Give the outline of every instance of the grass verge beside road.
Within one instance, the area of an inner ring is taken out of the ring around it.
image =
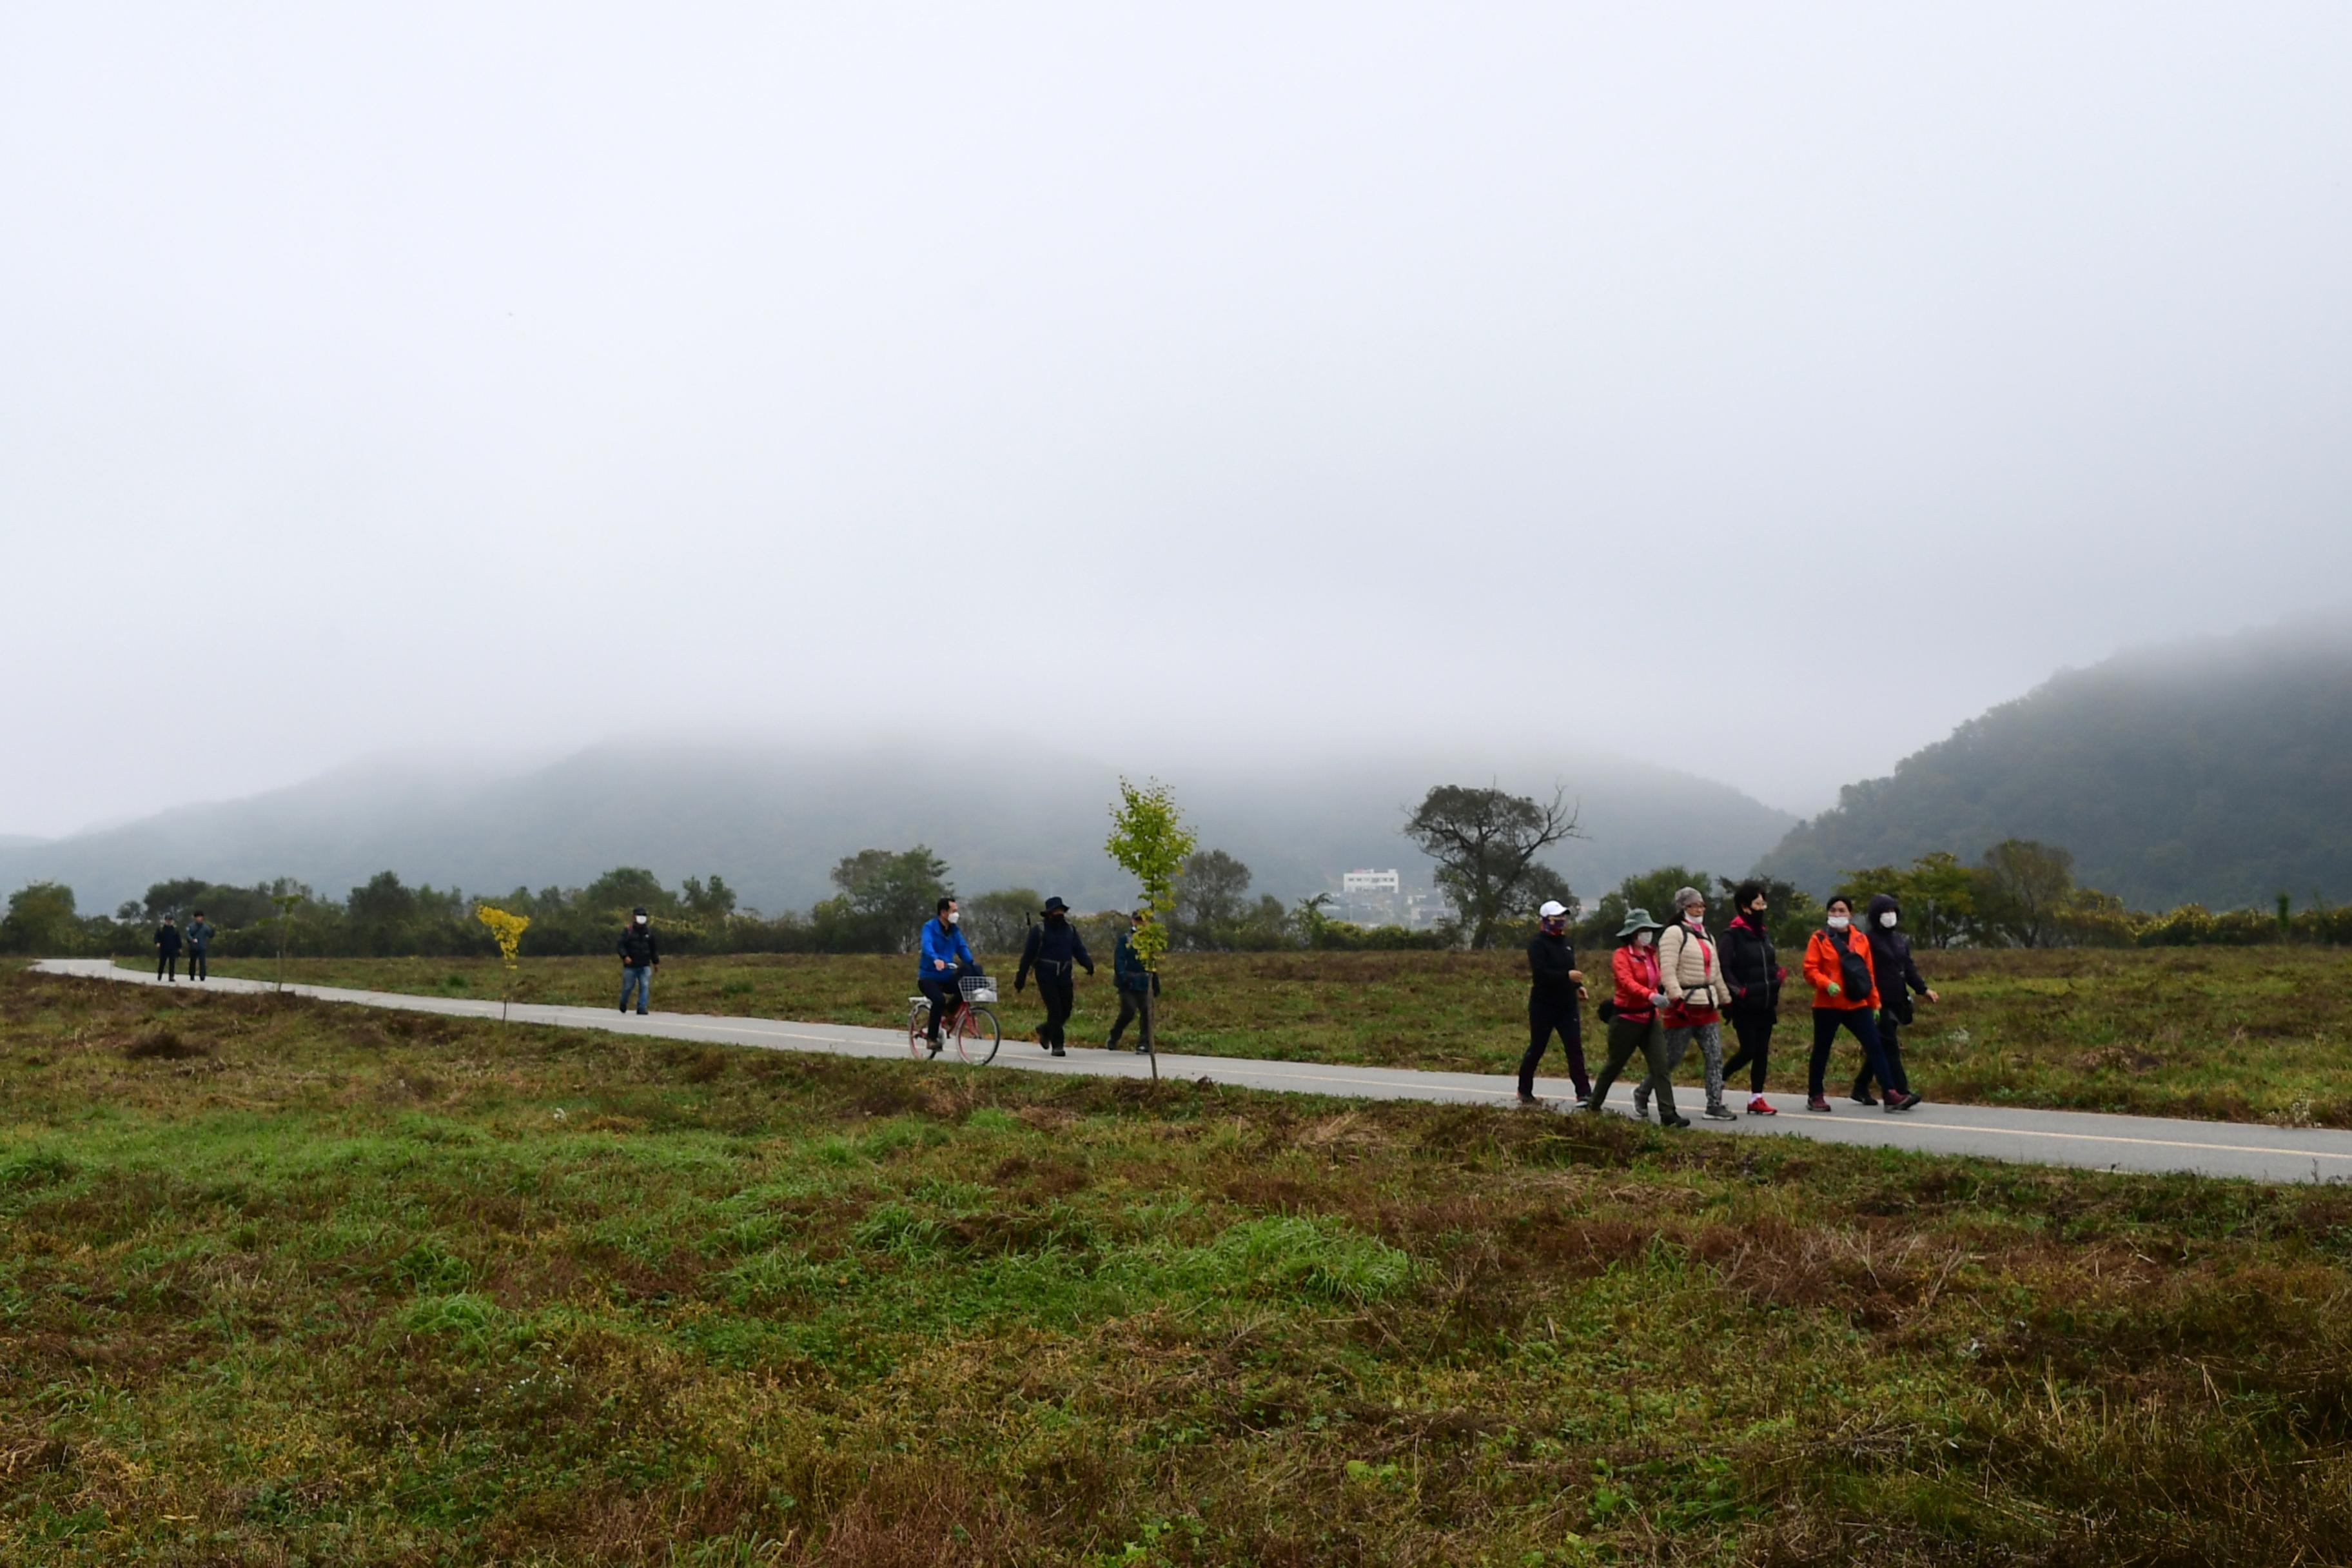
[[[2352,1554],[2352,1194],[2011,1167],[1401,1102],[1335,1107],[1264,1095],[787,1055],[13,973],[0,983],[0,1300],[12,1352],[0,1377],[0,1558],[30,1563],[1297,1563],[2327,1562]]]
[[[1922,966],[1945,1000],[1920,1007],[1904,1045],[1915,1081],[1932,1100],[2352,1128],[2352,954],[2332,948],[2254,949],[1985,951],[1923,954]],[[1360,953],[1175,954],[1167,962],[1160,1041],[1169,1052],[1511,1073],[1524,1047],[1524,961],[1517,953]],[[684,956],[664,963],[656,998],[664,1010],[891,1026],[903,1020],[914,969],[910,958],[870,956]],[[306,984],[494,998],[505,981],[497,963],[476,959],[294,960],[288,977]],[[617,999],[617,963],[605,959],[525,960],[517,996],[540,1002],[612,1006]],[[1801,1096],[1810,1042],[1809,993],[1792,989],[1775,1037],[1773,1090]],[[1107,977],[1082,979],[1073,1040],[1098,1044],[1117,1007]],[[1042,1018],[1034,990],[1017,998],[1008,992],[999,1012],[1010,1040],[1025,1038]],[[266,960],[220,963],[215,972],[267,979],[277,972]],[[1832,1066],[1833,1085],[1851,1081],[1857,1052],[1843,1038]],[[1593,974],[1605,973],[1605,953],[1586,956]],[[1565,1076],[1556,1049],[1544,1070]],[[1013,963],[992,959],[1008,984]]]

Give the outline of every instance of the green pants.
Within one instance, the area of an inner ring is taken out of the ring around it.
[[[1636,1050],[1645,1058],[1648,1086],[1656,1098],[1661,1125],[1670,1123],[1677,1115],[1673,1096],[1665,1030],[1656,1018],[1639,1023],[1614,1017],[1609,1025],[1607,1059],[1593,1083],[1591,1105],[1595,1111],[1602,1108],[1609,1089]]]

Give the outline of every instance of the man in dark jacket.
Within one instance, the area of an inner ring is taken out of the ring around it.
[[[631,919],[619,939],[617,949],[624,973],[618,1010],[626,1015],[635,995],[638,1016],[645,1016],[649,1008],[651,971],[660,963],[656,939],[650,926],[648,910],[640,905],[633,910]]]
[[[1534,1076],[1555,1031],[1559,1035],[1580,1106],[1590,1103],[1591,1087],[1581,1047],[1580,1005],[1586,994],[1573,948],[1567,936],[1568,910],[1559,901],[1546,901],[1539,910],[1538,928],[1528,949],[1530,980],[1528,1016],[1530,1041],[1518,1068],[1518,1101],[1525,1106],[1542,1103],[1534,1091]]]
[[[1013,984],[1016,994],[1023,990],[1034,967],[1047,1016],[1038,1034],[1039,1042],[1055,1057],[1066,1057],[1066,1026],[1075,1005],[1074,963],[1093,976],[1096,969],[1079,931],[1067,919],[1068,905],[1058,896],[1046,900],[1040,922],[1030,927]]]
[[[182,949],[182,935],[173,917],[167,915],[153,935],[158,956],[157,978],[160,982],[168,976],[175,984],[178,978],[178,956]]]
[[[1913,1022],[1912,994],[1916,994],[1933,1003],[1940,998],[1927,986],[1915,963],[1907,936],[1899,931],[1899,903],[1891,894],[1874,895],[1867,905],[1866,931],[1882,1004],[1877,1021],[1886,1067],[1895,1080],[1882,1087],[1901,1093],[1909,1093],[1908,1077],[1896,1043],[1899,1028]],[[1870,1091],[1873,1076],[1867,1054],[1853,1087],[1853,1100],[1867,1105],[1879,1103]]]
[[[1156,972],[1147,968],[1132,944],[1134,933],[1140,931],[1150,918],[1147,910],[1138,909],[1132,912],[1129,930],[1118,936],[1114,953],[1114,981],[1120,998],[1120,1010],[1108,1037],[1108,1048],[1116,1050],[1129,1022],[1141,1016],[1143,1022],[1136,1054],[1149,1054],[1154,1047],[1150,1014],[1150,999],[1160,994],[1160,978]]]
[[[189,978],[194,981],[208,981],[207,957],[209,942],[215,931],[206,921],[203,910],[199,910],[194,912],[192,921],[184,934],[187,952],[187,968]]]
[[[1736,1033],[1739,1048],[1723,1067],[1727,1080],[1745,1065],[1751,1074],[1751,1097],[1747,1108],[1749,1115],[1775,1115],[1777,1111],[1765,1098],[1770,1038],[1777,1021],[1781,985],[1786,976],[1768,933],[1769,902],[1763,883],[1752,880],[1741,883],[1733,895],[1735,914],[1721,941],[1725,976],[1732,987],[1733,1000],[1726,1014]]]

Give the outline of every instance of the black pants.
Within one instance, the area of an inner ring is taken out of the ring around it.
[[[1048,969],[1040,969],[1035,975],[1039,993],[1045,1010],[1045,1018],[1038,1036],[1041,1044],[1049,1047],[1066,1047],[1066,1027],[1075,1005],[1075,980],[1067,974],[1058,974]]]
[[[1878,1016],[1878,1031],[1885,1062],[1893,1077],[1888,1086],[1900,1092],[1908,1093],[1907,1073],[1899,1048],[1899,1023],[1883,1009]],[[1856,1099],[1864,1098],[1874,1079],[1874,1068],[1866,1058],[1853,1083],[1853,1093]]]
[[[1823,1099],[1823,1086],[1829,1056],[1838,1030],[1843,1026],[1864,1047],[1865,1068],[1894,1087],[1902,1088],[1898,1079],[1891,1078],[1882,1060],[1882,1042],[1872,1008],[1813,1008],[1814,1039],[1809,1076],[1809,1096],[1813,1099]]]
[[[174,952],[159,952],[157,976],[159,980],[165,979],[168,974],[171,979],[177,981],[178,954]]]
[[[1750,1069],[1751,1097],[1764,1093],[1768,1073],[1770,1038],[1777,1020],[1775,1015],[1766,1014],[1752,1017],[1735,1015],[1728,1016],[1738,1043],[1738,1049],[1724,1066],[1724,1077],[1728,1082],[1743,1065]]]
[[[927,1036],[933,1044],[940,1042],[943,1019],[961,1000],[961,980],[968,976],[980,977],[983,972],[976,965],[968,968],[959,963],[950,969],[919,980],[919,989],[930,1004]]]
[[[187,974],[193,980],[206,980],[208,977],[205,949],[191,948],[187,955]]]
[[[1575,1088],[1580,1098],[1590,1098],[1591,1088],[1582,1048],[1580,1005],[1573,995],[1562,999],[1530,995],[1528,1009],[1530,1042],[1519,1066],[1518,1089],[1521,1096],[1532,1095],[1535,1075],[1555,1031],[1559,1037]]]
[[[1118,1015],[1109,1033],[1108,1045],[1116,1049],[1123,1034],[1129,1023],[1144,1014],[1147,1005],[1148,993],[1122,988],[1119,993],[1120,1005]],[[1150,1026],[1147,1017],[1140,1033],[1146,1044],[1150,1043]]]

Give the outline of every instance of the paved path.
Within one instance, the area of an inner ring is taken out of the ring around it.
[[[1704,1093],[1694,1085],[1676,1083],[1679,1108],[1694,1117],[1693,1136],[1708,1131],[1744,1136],[1800,1136],[1819,1142],[2137,1172],[2185,1172],[2277,1183],[2352,1179],[2352,1131],[2012,1108],[1929,1104],[1911,1113],[1892,1114],[1841,1101],[1832,1115],[1807,1113],[1794,1096],[1775,1095],[1782,1115],[1717,1123],[1696,1119]],[[1509,1105],[1517,1089],[1506,1077],[1162,1053],[1160,1076],[1275,1090],[1336,1096]],[[893,1029],[656,1012],[643,1018],[598,1008],[530,1005],[512,1008],[514,1021],[606,1030],[619,1034],[907,1060],[906,1037]],[[1006,1040],[995,1065],[1012,1069],[1118,1078],[1148,1078],[1150,1066],[1139,1057],[1082,1047],[1064,1059],[1051,1058],[1028,1041]],[[296,994],[326,1001],[472,1017],[498,1017],[496,1001],[289,985]],[[36,965],[40,971],[153,985],[153,977],[99,960],[50,960]],[[267,983],[223,978],[206,983],[213,990],[271,991]],[[1572,1090],[1564,1080],[1544,1079],[1538,1090],[1565,1105]],[[1610,1099],[1610,1108],[1630,1110],[1630,1086],[1621,1082]]]

